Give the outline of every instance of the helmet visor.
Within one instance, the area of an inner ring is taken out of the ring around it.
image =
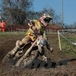
[[[49,17],[47,17],[43,20],[47,23],[51,22],[49,21],[53,19]]]

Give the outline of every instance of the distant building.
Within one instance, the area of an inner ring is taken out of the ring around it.
[[[46,28],[50,31],[51,30],[52,31],[63,30],[64,29],[61,25],[55,24],[51,24]]]
[[[29,28],[27,24],[25,25],[10,25],[6,27],[6,31],[24,31]],[[53,31],[62,30],[63,29],[62,26],[55,24],[50,24],[49,27],[48,25],[46,29],[49,31]]]
[[[17,25],[13,24],[15,25],[9,25],[6,27],[6,31],[24,31],[29,28],[28,27],[27,25]]]

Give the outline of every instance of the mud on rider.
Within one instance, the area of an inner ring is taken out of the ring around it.
[[[45,32],[46,30],[46,26],[47,28],[48,24],[52,19],[52,17],[48,14],[44,14],[37,20],[30,20],[29,24],[28,22],[29,28],[26,33],[24,38],[20,41],[21,40],[17,40],[15,48],[11,51],[9,55],[13,56],[18,49],[24,44],[26,45],[29,41],[35,41],[37,39],[38,33],[39,33],[43,35],[45,39],[47,39],[46,36]],[[53,49],[50,49],[49,45],[47,43],[47,47],[50,51],[51,50]]]

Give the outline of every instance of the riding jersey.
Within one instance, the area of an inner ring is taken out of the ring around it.
[[[38,20],[33,20],[33,24],[28,30],[26,33],[26,35],[30,37],[32,41],[36,40],[38,33],[39,33],[43,34],[45,30],[45,28],[44,28],[42,23]],[[32,29],[33,27],[34,29],[35,30]]]

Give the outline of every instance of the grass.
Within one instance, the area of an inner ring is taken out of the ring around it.
[[[72,43],[68,42],[71,41],[75,42],[76,40],[76,35],[72,36],[70,34],[70,38],[68,35],[67,39],[70,40],[68,41],[62,38],[61,39],[61,43],[63,51],[64,54],[69,55],[76,57],[76,46],[71,44]]]
[[[0,32],[0,36],[3,35],[14,35],[25,34],[25,32]]]

